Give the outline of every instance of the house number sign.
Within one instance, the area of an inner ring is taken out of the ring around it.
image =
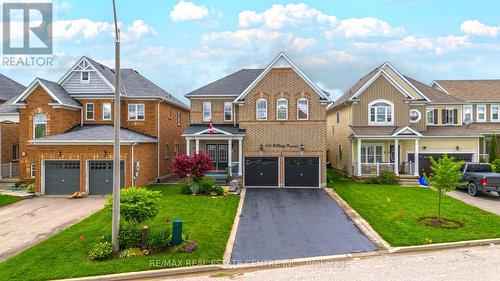
[[[265,147],[268,148],[277,148],[284,149],[299,148],[299,145],[291,144],[281,144],[278,143],[274,144],[266,144]]]

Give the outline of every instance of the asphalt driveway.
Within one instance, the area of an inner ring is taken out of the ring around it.
[[[71,200],[59,197],[35,197],[37,198],[26,199],[0,208],[0,262],[20,252],[34,244],[51,236],[80,221],[103,207],[105,199],[104,197],[94,197]]]
[[[319,256],[332,255],[376,250],[376,246],[360,231],[343,211],[329,196],[323,189],[253,189],[247,188],[246,194],[231,257],[231,264]]]

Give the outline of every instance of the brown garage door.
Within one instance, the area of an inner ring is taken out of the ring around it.
[[[420,175],[424,174],[428,175],[432,172],[430,168],[431,164],[431,157],[435,159],[433,160],[438,160],[446,154],[440,153],[420,153],[419,156],[419,165]],[[471,153],[447,153],[447,155],[455,158],[455,160],[460,161],[464,161],[471,162],[473,158],[473,154]],[[414,162],[415,156],[414,158],[414,154],[409,154],[408,156],[408,160]]]

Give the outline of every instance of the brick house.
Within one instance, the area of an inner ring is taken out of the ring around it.
[[[222,173],[227,167],[231,167],[234,174],[242,177],[244,185],[248,187],[321,187],[326,185],[326,107],[330,101],[327,94],[311,81],[284,53],[280,53],[263,69],[243,69],[202,87],[185,95],[191,102],[191,124],[184,132],[188,153],[203,151],[211,157],[216,171]],[[212,133],[210,129],[210,121],[213,125]]]
[[[66,195],[78,191],[91,195],[109,194],[112,190],[112,176],[114,93],[114,70],[87,57],[81,57],[57,83],[37,77],[11,104],[19,109],[20,167],[20,179],[25,182],[35,182],[37,193],[49,195]],[[170,173],[170,157],[185,152],[185,143],[181,135],[188,123],[189,108],[181,102],[133,69],[121,69],[121,134],[122,186],[142,186],[157,180],[162,176]]]
[[[16,177],[18,173],[19,147],[19,136],[18,132],[19,126],[19,112],[17,107],[11,105],[12,100],[23,92],[26,87],[7,77],[1,74],[0,75],[0,156],[0,179],[4,177]]]

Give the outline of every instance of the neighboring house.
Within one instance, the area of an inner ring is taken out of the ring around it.
[[[375,176],[384,170],[392,171],[398,174],[407,174],[415,176],[430,172],[430,157],[437,158],[445,154],[452,156],[459,160],[479,161],[481,133],[462,122],[467,113],[464,109],[464,101],[456,96],[449,95],[403,75],[388,63],[384,63],[360,79],[333,104],[329,106],[327,113],[328,119],[328,130],[329,161],[334,168],[344,170],[349,174],[359,178]]]
[[[191,102],[191,126],[186,129],[183,135],[186,139],[188,153],[203,151],[212,158],[216,172],[222,172],[229,166],[235,174],[242,176],[245,186],[286,187],[320,187],[326,185],[326,107],[330,102],[326,93],[320,89],[284,54],[280,52],[265,69],[243,69],[185,95]],[[213,130],[210,134],[210,122],[213,122]]]
[[[432,87],[442,91],[447,94],[463,101],[462,109],[464,121],[468,119],[469,127],[479,132],[483,137],[480,138],[480,155],[483,159],[487,159],[489,151],[491,138],[493,134],[500,135],[500,80],[436,80],[431,83]]]
[[[91,195],[107,194],[112,191],[114,96],[115,71],[87,57],[83,57],[56,83],[38,77],[11,103],[19,108],[20,168],[20,177],[23,182],[35,182],[37,192],[49,195],[66,195],[78,191]],[[142,186],[154,181],[170,172],[171,157],[185,152],[185,143],[181,135],[188,123],[189,108],[177,99],[132,69],[121,69],[121,136],[122,186]]]
[[[11,105],[12,100],[24,91],[26,87],[7,77],[1,74],[0,75],[0,156],[0,178],[7,177],[16,177],[18,174],[19,146],[19,135],[18,131],[19,127],[19,112],[17,107]]]

